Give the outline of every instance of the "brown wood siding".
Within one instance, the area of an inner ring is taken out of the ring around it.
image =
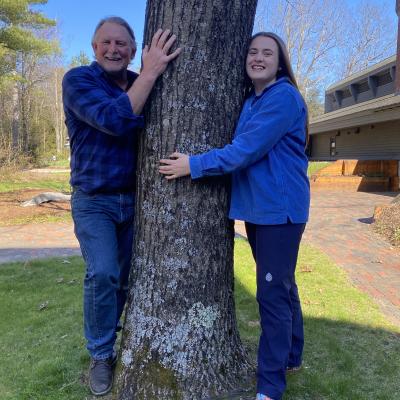
[[[341,129],[340,134],[336,131],[312,135],[312,144],[311,159],[320,160],[352,159],[367,160],[374,160],[395,159],[400,160],[400,120],[362,126],[358,128]],[[334,157],[330,156],[330,137],[336,137],[336,154]]]

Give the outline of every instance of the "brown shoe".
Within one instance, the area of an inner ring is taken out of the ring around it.
[[[103,360],[99,360],[91,359],[89,371],[89,387],[93,395],[98,396],[104,395],[111,391],[113,385],[113,381],[114,369],[117,359],[117,355],[116,354],[111,357],[107,359]]]

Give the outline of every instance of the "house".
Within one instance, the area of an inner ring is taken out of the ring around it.
[[[325,93],[325,113],[311,121],[310,128],[310,159],[330,161],[347,159],[366,160],[400,160],[400,96],[396,94],[395,82],[396,70],[396,56],[393,56],[369,68],[351,76],[328,87]]]
[[[329,161],[336,161],[331,165],[318,173],[310,180],[315,186],[334,185],[339,187],[370,191],[387,190],[398,191],[400,187],[399,183],[400,169],[400,18],[399,23],[397,46],[397,54],[382,61],[358,73],[352,75],[328,87],[325,92],[325,113],[313,119],[310,124],[310,138],[308,152],[310,160]],[[396,13],[400,17],[400,0],[396,0]]]

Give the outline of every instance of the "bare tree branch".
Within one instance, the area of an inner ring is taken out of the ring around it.
[[[259,0],[257,16],[257,28],[276,32],[286,41],[296,77],[302,92],[308,101],[318,101],[318,94],[330,84],[360,70],[389,56],[395,52],[396,35],[394,11],[385,0],[378,6],[371,0],[365,0],[357,7],[349,0],[287,0],[283,2],[279,0]]]

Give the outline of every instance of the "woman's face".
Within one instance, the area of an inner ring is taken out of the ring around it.
[[[271,37],[259,36],[253,39],[249,47],[246,62],[246,71],[254,86],[257,94],[262,91],[262,90],[276,81],[276,77],[279,65],[279,51],[277,43]]]

